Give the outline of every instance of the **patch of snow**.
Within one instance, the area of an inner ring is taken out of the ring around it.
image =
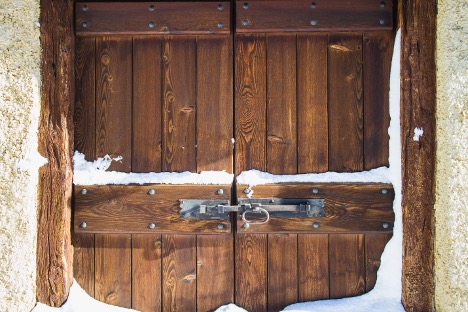
[[[237,306],[237,305],[230,303],[232,304],[225,305],[218,308],[215,312],[248,312],[248,311],[244,309]]]
[[[419,141],[420,137],[422,136],[424,132],[422,128],[417,127],[414,129],[414,133],[413,140],[415,141]]]
[[[15,168],[19,170],[33,172],[37,172],[39,168],[48,163],[48,159],[39,154],[40,153],[36,150],[30,150],[20,159],[16,161]]]

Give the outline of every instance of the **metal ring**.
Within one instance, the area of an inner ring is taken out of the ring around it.
[[[251,224],[264,224],[268,222],[270,218],[270,216],[267,210],[263,208],[257,207],[255,207],[255,208],[251,210],[247,210],[243,212],[241,216],[243,221],[246,223]],[[257,212],[264,213],[266,217],[263,221],[251,221],[245,218],[247,212]]]

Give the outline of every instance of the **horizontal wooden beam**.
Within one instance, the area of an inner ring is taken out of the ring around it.
[[[304,31],[308,32],[321,31],[357,31],[390,30],[393,28],[393,0],[304,0],[280,1],[247,1],[236,1],[236,32],[243,33],[272,32],[299,32]]]
[[[229,34],[231,29],[230,16],[230,2],[225,2],[76,2],[76,8],[75,31],[77,35],[138,35],[185,34],[200,35],[213,34]]]

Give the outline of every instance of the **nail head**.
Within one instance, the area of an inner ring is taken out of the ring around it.
[[[151,22],[148,24],[149,28],[154,28],[155,27],[155,23],[153,22]]]
[[[88,10],[88,6],[87,5],[83,5],[82,8],[83,11],[87,11]]]
[[[382,225],[383,228],[386,229],[389,227],[389,223],[385,222],[383,222]]]
[[[246,18],[246,20],[243,20],[242,23],[245,27],[246,26],[250,23],[249,22]]]
[[[154,229],[156,226],[156,224],[154,223],[149,223],[148,226],[149,229]]]
[[[218,194],[216,195],[220,195],[224,194],[224,190],[222,189],[218,189],[216,193]]]
[[[244,9],[248,9],[249,5],[248,3],[244,3],[243,6]]]
[[[312,190],[313,194],[318,194],[319,191],[318,188],[313,188]]]
[[[79,226],[81,228],[86,228],[87,227],[87,223],[85,222],[81,222]]]
[[[251,189],[249,188],[245,188],[243,191],[244,194],[248,194],[251,193]]]
[[[313,19],[310,21],[310,24],[314,26],[317,25],[317,20]]]
[[[388,190],[384,188],[384,189],[381,190],[382,195],[383,194],[387,194],[388,192]]]
[[[316,8],[317,6],[317,5],[314,1],[311,5],[311,8]]]
[[[313,222],[313,224],[312,224],[314,228],[319,228],[320,225],[319,222]]]
[[[218,22],[218,28],[222,28],[224,25],[222,22]]]
[[[218,4],[217,8],[219,9],[217,10],[223,10],[224,6],[222,4]]]
[[[86,28],[87,26],[87,22],[83,22],[82,25],[83,28]]]
[[[86,195],[87,193],[87,189],[82,189],[81,192],[81,194]]]
[[[222,224],[218,224],[217,227],[217,229],[221,230],[224,229],[224,225]]]
[[[150,5],[149,8],[150,11],[154,11],[155,7],[154,5]]]
[[[155,194],[155,190],[154,189],[150,189],[148,192],[149,195],[154,195]]]

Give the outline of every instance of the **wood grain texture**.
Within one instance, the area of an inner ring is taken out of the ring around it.
[[[280,311],[288,305],[297,302],[298,298],[298,281],[297,258],[297,234],[268,234],[268,311]]]
[[[163,93],[163,148],[162,171],[187,171],[196,172],[196,62],[196,43],[194,38],[184,37],[165,37],[163,41],[163,62],[164,66]]]
[[[131,235],[127,234],[95,234],[95,272],[96,276],[95,283],[95,298],[100,301],[110,304],[122,307],[131,308],[131,292]]]
[[[377,278],[377,272],[380,266],[381,262],[381,256],[383,252],[386,245],[390,239],[392,235],[390,234],[365,234],[365,251],[366,273],[366,292],[368,292],[374,288]]]
[[[94,297],[95,293],[94,289],[95,285],[95,238],[95,234],[73,234],[73,242],[72,240],[73,248],[73,277],[86,293],[92,297]]]
[[[222,306],[234,302],[234,244],[232,235],[199,235],[197,238],[197,311],[213,311]]]
[[[364,112],[364,169],[368,170],[382,166],[388,166],[389,142],[388,128],[390,123],[389,108],[389,85],[391,60],[393,51],[393,42],[394,34],[391,32],[377,32],[363,34],[363,64]]]
[[[365,293],[365,277],[364,248],[364,234],[330,234],[329,239],[330,287],[330,298],[340,298],[359,295]]]
[[[133,38],[133,103],[132,126],[132,172],[161,172],[162,126],[162,98],[161,94],[162,74],[161,40],[158,38]]]
[[[349,171],[363,171],[363,98],[362,75],[362,37],[358,34],[334,34],[329,36],[328,57],[329,61],[328,72],[329,116],[329,170],[338,172]]]
[[[321,172],[326,172],[328,169],[328,114],[327,91],[327,54],[328,34],[315,35],[298,35],[297,42],[297,127],[298,153],[298,173]]]
[[[235,303],[251,312],[263,311],[267,311],[267,247],[267,234],[236,234],[235,239],[235,273],[235,295]]]
[[[235,36],[235,96],[236,160],[235,164],[236,174],[252,169],[257,169],[261,171],[266,171],[266,79],[266,37],[259,35],[246,36],[242,35]]]
[[[274,174],[293,174],[297,173],[297,162],[296,95],[296,35],[276,35],[267,37],[267,133],[267,171]]]
[[[163,311],[196,311],[197,307],[196,300],[197,271],[196,262],[196,236],[192,235],[162,235],[162,251],[163,263],[162,272],[163,276],[162,280],[163,298]]]
[[[226,36],[220,37],[203,37],[199,36],[197,40],[197,119],[196,127],[197,131],[197,172],[212,170],[233,172],[233,82],[232,45],[231,38]]]
[[[108,154],[112,157],[123,156],[122,160],[113,162],[108,170],[131,172],[131,156],[132,100],[132,40],[127,38],[114,38],[104,37],[96,39],[96,143],[96,156],[101,157]]]
[[[329,298],[329,275],[328,234],[299,234],[298,237],[298,284],[298,301],[301,302],[316,300],[327,299]]]
[[[75,40],[75,90],[74,121],[74,149],[84,154],[86,160],[96,160],[96,146],[95,141],[96,137],[95,128],[95,48],[96,42],[95,38],[83,38]]]

